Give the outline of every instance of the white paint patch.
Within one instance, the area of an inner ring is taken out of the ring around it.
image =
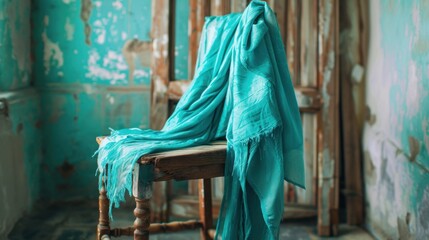
[[[154,78],[154,90],[155,88],[154,92],[160,95],[164,95],[167,91],[167,87],[163,82],[161,78],[158,77],[157,76],[155,80]]]
[[[69,41],[73,40],[74,34],[75,29],[73,23],[72,25],[69,16],[68,18],[67,16],[66,21],[64,28],[66,32],[66,39]]]
[[[75,2],[75,0],[63,0],[63,3],[68,4],[73,3],[71,2]]]
[[[88,64],[88,73],[84,76],[95,80],[99,79],[104,80],[109,80],[111,84],[115,84],[119,81],[126,81],[126,74],[120,71],[127,70],[127,66],[121,54],[119,54],[113,51],[109,51],[106,56],[102,59],[97,51],[93,50],[89,53]]]
[[[100,44],[104,44],[105,42],[106,37],[106,33],[105,24],[100,20],[95,20],[93,24],[93,32],[97,35],[96,42]]]
[[[102,2],[101,1],[97,1],[93,3],[97,8],[101,7],[102,6]]]
[[[123,70],[127,70],[128,68],[126,64],[122,55],[123,54],[118,54],[117,52],[113,51],[108,51],[108,52],[107,56],[103,59],[103,67],[107,67],[112,69]]]
[[[55,43],[51,41],[48,37],[46,33],[46,31],[45,30],[42,34],[42,40],[44,44],[44,62],[45,74],[47,75],[50,71],[50,69],[52,65],[57,67],[58,68],[63,66],[64,61],[63,57],[63,53],[60,48],[58,43]]]
[[[123,4],[118,0],[116,0],[116,1],[112,3],[112,5],[116,10],[120,10],[123,6]]]
[[[419,111],[420,107],[420,97],[421,87],[419,83],[421,78],[418,73],[417,67],[414,61],[410,61],[409,64],[408,78],[407,87],[406,99],[407,107],[407,114],[411,117],[415,116]]]
[[[168,54],[167,45],[168,47],[168,37],[165,33],[161,38],[153,40],[153,54],[154,58],[161,58],[161,56],[162,56],[166,57]]]
[[[125,40],[127,37],[127,33],[126,32],[122,32],[121,35],[122,40]]]
[[[106,31],[104,30],[100,31],[100,32],[97,38],[97,42],[100,44],[104,44],[106,35]]]
[[[134,71],[134,76],[137,80],[137,78],[142,78],[149,77],[149,73],[143,70],[139,69]]]

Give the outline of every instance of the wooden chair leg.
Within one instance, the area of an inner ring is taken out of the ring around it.
[[[209,240],[213,238],[210,237],[209,231],[213,226],[212,202],[211,185],[211,179],[200,179],[198,183],[199,197],[199,209],[200,219],[203,224],[203,226],[201,230],[201,239],[205,240]]]
[[[100,240],[104,238],[109,237],[110,232],[109,215],[109,199],[107,198],[104,181],[101,190],[100,188],[99,197],[99,222],[97,226],[97,240]]]
[[[136,208],[134,210],[134,214],[136,218],[134,222],[134,240],[149,240],[150,215],[150,200],[152,196],[152,189],[153,169],[153,165],[144,165],[136,164],[133,174],[133,195],[135,199],[136,204]]]
[[[134,240],[149,240],[149,236],[150,216],[150,205],[149,200],[151,199],[140,199],[136,197],[135,199],[136,203],[136,207],[134,210],[134,214],[136,218],[134,222]]]

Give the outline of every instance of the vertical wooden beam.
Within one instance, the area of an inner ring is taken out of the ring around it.
[[[150,122],[150,127],[153,129],[161,129],[168,118],[169,108],[169,102],[167,92],[171,75],[171,59],[174,59],[174,55],[170,56],[172,50],[171,47],[171,12],[171,5],[172,0],[157,0],[152,2],[152,22],[151,35],[152,39],[151,80],[151,99]],[[166,182],[157,182],[155,185],[155,190],[153,194],[153,199],[151,203],[152,211],[151,220],[154,222],[167,220],[167,205]]]
[[[200,38],[203,27],[204,27],[205,17],[210,15],[210,0],[190,0],[190,7],[189,24],[188,22],[189,30],[189,58],[188,65],[189,79],[193,79],[198,52]],[[188,183],[188,194],[193,195],[198,195],[198,180],[189,180]]]
[[[288,63],[291,76],[293,82],[295,86],[300,85],[300,80],[299,73],[300,69],[299,66],[299,59],[300,53],[299,55],[300,46],[299,48],[300,40],[300,26],[301,0],[289,0],[286,5],[287,13],[286,24],[287,28],[286,33],[286,50]]]
[[[246,7],[248,3],[248,1],[246,0],[232,0],[231,3],[231,12],[243,12]]]
[[[285,50],[286,48],[286,6],[286,1],[274,1],[273,6],[272,8],[276,15],[279,26],[280,32],[282,39],[284,46],[285,44]]]
[[[347,224],[358,225],[363,223],[363,203],[362,180],[362,162],[359,125],[357,119],[357,113],[355,110],[355,99],[353,99],[353,87],[355,81],[352,74],[354,68],[363,69],[363,64],[361,52],[360,35],[361,31],[360,26],[360,21],[359,2],[355,1],[345,1],[340,3],[341,23],[341,43],[340,60],[341,64],[340,71],[341,122],[342,144],[342,158],[344,163],[345,188],[343,192],[346,198]],[[363,74],[359,77],[362,78]]]
[[[166,93],[170,79],[170,60],[169,56],[170,52],[170,38],[169,34],[170,24],[170,0],[158,0],[156,1],[152,1],[152,24],[151,35],[153,43],[152,44],[151,79],[151,110],[150,125],[152,129],[161,129],[163,126],[168,116],[168,97]]]
[[[338,191],[339,151],[339,133],[338,129],[339,123],[339,110],[338,57],[338,0],[319,0],[318,23],[318,68],[317,73],[318,83],[321,88],[323,98],[325,102],[323,106],[319,132],[318,167],[319,171],[318,194],[318,234],[322,236],[338,235],[338,215],[339,195]]]
[[[211,0],[211,15],[218,16],[224,15],[230,13],[231,11],[231,0]]]
[[[318,0],[301,0],[300,17],[300,25],[299,30],[300,34],[299,55],[300,53],[299,62],[300,60],[299,69],[300,73],[299,78],[300,85],[306,87],[317,87],[317,71],[314,66],[316,66],[317,58],[317,33],[318,21],[317,17],[318,5]]]
[[[194,72],[197,59],[199,44],[201,34],[204,24],[206,16],[209,16],[210,12],[210,2],[205,0],[190,0],[190,11],[188,24],[189,32],[188,31],[189,37],[189,42],[188,65],[188,74],[189,72],[188,78],[193,79]]]
[[[200,179],[199,181],[198,179],[199,201],[199,209],[200,219],[203,224],[203,226],[201,230],[201,239],[206,240],[211,239],[209,235],[209,231],[213,226],[212,206],[211,187],[211,179]]]
[[[189,0],[189,10],[188,31],[189,42],[188,63],[188,77],[189,79],[193,79],[195,65],[197,60],[198,40],[198,19],[198,7],[197,0]]]

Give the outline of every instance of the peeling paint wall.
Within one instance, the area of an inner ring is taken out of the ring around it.
[[[41,149],[40,108],[38,96],[34,90],[25,90],[14,93],[0,93],[0,98],[7,97],[9,113],[8,116],[0,115],[0,239],[4,239],[6,234],[9,232],[17,220],[30,210],[34,202],[39,198],[40,186],[40,164],[42,156]]]
[[[34,1],[32,15],[34,27],[32,35],[35,60],[34,73],[36,85],[41,94],[43,143],[42,182],[41,198],[52,200],[58,199],[94,197],[98,196],[96,171],[96,159],[91,156],[98,147],[94,137],[109,134],[109,127],[116,129],[131,127],[149,128],[150,80],[150,57],[152,45],[150,36],[151,22],[151,0],[116,0],[112,1],[90,0],[45,0],[43,1]]]
[[[31,64],[30,55],[30,25],[29,18],[31,9],[30,6],[30,0],[0,0],[0,82],[0,91],[7,91],[26,87],[30,85]]]
[[[40,190],[41,135],[40,124],[40,107],[38,93],[31,87],[32,59],[31,61],[30,17],[31,7],[30,0],[0,0],[0,97],[7,107],[7,111],[0,111],[0,239],[6,239],[6,235],[11,229],[17,220],[30,210],[34,202],[38,199]]]
[[[367,108],[363,142],[364,150],[364,163],[366,194],[366,222],[369,229],[377,236],[381,238],[400,239],[429,239],[429,54],[429,29],[426,25],[429,21],[429,1],[382,0],[380,1],[370,1],[370,45],[368,61],[366,100]]]

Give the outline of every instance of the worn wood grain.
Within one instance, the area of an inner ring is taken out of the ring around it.
[[[198,0],[189,0],[189,9],[188,30],[188,42],[189,46],[188,51],[188,78],[191,79],[193,78],[195,65],[197,60],[198,42],[198,4],[197,5]]]
[[[176,221],[165,223],[154,223],[150,224],[149,229],[149,234],[162,233],[166,233],[177,232],[181,231],[197,229],[202,227],[202,223],[199,221],[193,220],[190,220],[186,221]],[[127,236],[132,236],[134,233],[134,227],[128,227],[126,228],[115,228],[110,230],[110,236],[114,237]]]
[[[213,221],[212,202],[211,179],[209,178],[206,178],[198,180],[199,200],[199,213],[200,219],[203,224],[203,226],[200,233],[201,237],[201,239],[206,240],[210,240],[211,238],[209,234],[209,230],[214,227],[213,226]]]
[[[322,95],[325,101],[323,106],[322,113],[321,122],[319,122],[320,130],[318,135],[320,143],[318,149],[318,189],[319,196],[318,201],[318,234],[322,236],[338,235],[338,218],[339,196],[338,188],[339,154],[339,108],[338,59],[338,0],[319,0],[318,28],[318,70],[317,68],[318,83],[322,90]]]
[[[340,73],[340,84],[342,135],[342,158],[344,162],[345,188],[342,192],[345,194],[346,202],[347,223],[353,225],[363,224],[363,202],[362,179],[362,161],[359,126],[357,119],[357,113],[355,110],[355,101],[353,98],[353,80],[352,75],[353,67],[358,65],[363,66],[364,64],[361,53],[360,35],[361,31],[360,20],[361,22],[359,2],[355,1],[346,1],[340,4],[341,21],[340,30],[342,36],[340,46],[341,46],[340,59],[341,64]]]
[[[152,1],[152,20],[151,35],[152,39],[151,72],[151,98],[150,121],[150,127],[153,129],[161,129],[167,119],[169,110],[169,102],[167,92],[168,85],[171,79],[172,73],[171,69],[173,66],[174,55],[171,55],[174,34],[170,32],[172,24],[173,6],[169,5],[174,1],[166,0]],[[151,204],[152,210],[152,221],[154,222],[167,220],[167,195],[165,194],[167,186],[167,183],[155,183],[155,187]]]
[[[246,0],[232,0],[231,3],[231,12],[243,12],[246,7],[248,3],[248,1]]]
[[[149,154],[141,157],[139,161],[143,164],[154,163],[156,168],[182,168],[194,166],[201,166],[215,164],[224,164],[226,155],[226,141],[219,141],[211,144],[203,145],[181,149],[162,152],[153,154]]]
[[[211,15],[215,16],[219,16],[227,14],[231,12],[231,0],[211,0]]]
[[[98,200],[99,208],[99,216],[97,228],[97,238],[98,240],[102,239],[103,236],[108,235],[110,231],[109,214],[109,200],[107,197],[107,193],[105,189],[105,183],[103,178],[102,186],[99,192],[99,202]]]
[[[318,23],[317,19],[318,5],[318,0],[301,0],[300,19],[300,31],[299,42],[300,40],[299,49],[300,72],[299,76],[300,80],[300,85],[306,87],[317,87],[317,69],[314,67],[317,66],[317,31]]]
[[[276,15],[279,27],[282,40],[284,45],[285,45],[286,41],[286,17],[287,13],[286,12],[287,10],[286,5],[287,5],[286,1],[273,1],[273,6],[272,8]],[[285,48],[286,50],[286,45]]]
[[[291,76],[293,83],[298,86],[300,82],[299,67],[299,59],[300,53],[299,55],[300,45],[299,47],[300,42],[299,38],[300,28],[300,12],[301,1],[297,0],[287,0],[286,11],[287,11],[286,18],[286,50],[288,63]]]
[[[167,119],[168,101],[166,93],[170,79],[170,40],[171,37],[169,33],[170,25],[170,0],[158,0],[152,2],[152,12],[157,14],[152,14],[152,27],[151,31],[152,43],[151,78],[151,116],[150,120],[152,129],[161,129]]]

